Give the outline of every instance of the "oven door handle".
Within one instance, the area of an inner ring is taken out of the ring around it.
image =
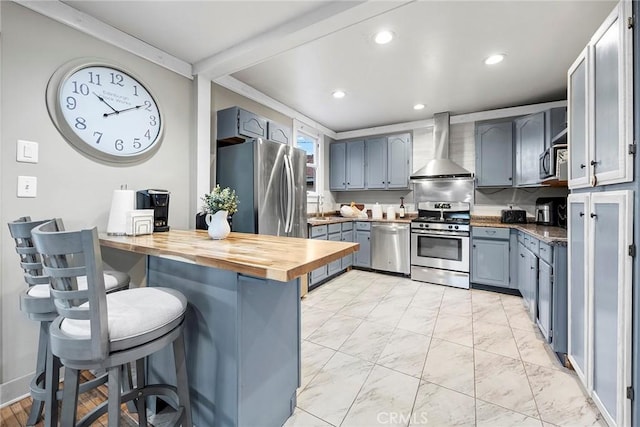
[[[410,231],[415,234],[424,235],[444,236],[461,237],[469,237],[469,233],[467,232],[453,231],[438,231],[434,230],[432,231],[422,230],[418,230],[414,229]]]

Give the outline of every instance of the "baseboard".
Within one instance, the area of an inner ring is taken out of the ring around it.
[[[31,373],[5,383],[0,384],[0,407],[8,406],[28,396],[29,396],[29,389],[31,380],[35,374]]]

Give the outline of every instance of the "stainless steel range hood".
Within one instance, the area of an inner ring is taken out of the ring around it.
[[[423,167],[413,173],[409,179],[413,180],[437,179],[448,178],[469,178],[473,176],[472,173],[449,159],[449,126],[450,114],[446,112],[434,114],[434,130],[433,130],[435,149],[435,158],[431,160]]]

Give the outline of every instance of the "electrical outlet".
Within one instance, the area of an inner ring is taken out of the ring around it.
[[[37,195],[37,177],[27,176],[18,176],[17,193],[17,197],[24,198],[35,198]]]
[[[17,162],[38,163],[38,148],[39,144],[36,142],[21,140],[17,140],[16,160]]]

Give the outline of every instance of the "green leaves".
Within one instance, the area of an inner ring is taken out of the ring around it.
[[[212,191],[212,192],[203,196],[202,201],[204,202],[203,209],[204,212],[213,214],[221,210],[226,210],[230,216],[238,210],[237,206],[239,202],[238,198],[234,190],[227,187],[222,190],[218,184]]]

